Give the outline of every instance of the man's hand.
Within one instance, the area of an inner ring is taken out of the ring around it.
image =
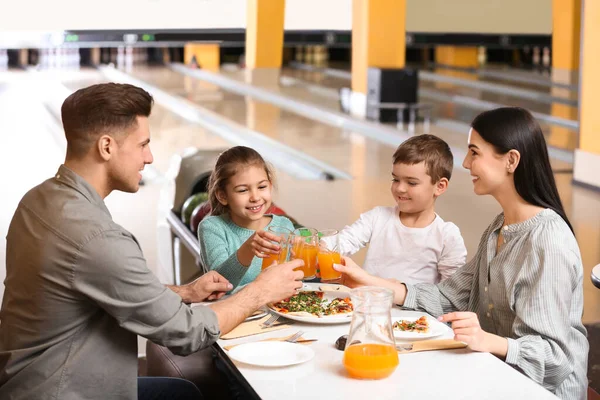
[[[226,294],[226,292],[233,289],[233,285],[228,282],[225,278],[215,271],[210,271],[191,283],[181,286],[167,286],[172,290],[181,296],[185,303],[195,303],[207,300],[214,300],[219,299]]]
[[[198,300],[193,302],[208,300],[214,300],[219,299],[225,295],[229,291],[233,289],[233,285],[226,279],[218,273],[214,271],[210,271],[191,283],[193,292],[195,293]]]
[[[285,263],[274,265],[261,272],[253,283],[253,289],[259,294],[263,304],[280,301],[297,293],[302,286],[302,280],[305,274],[301,271],[294,271],[295,268],[299,268],[304,264],[303,260],[297,259]]]
[[[222,301],[213,303],[210,306],[217,315],[220,330],[222,334],[229,332],[246,318],[254,311],[267,303],[276,302],[296,294],[302,286],[302,279],[304,275],[302,271],[294,271],[294,269],[303,266],[303,260],[294,260],[290,262],[279,264],[275,264],[261,272],[254,281],[245,286],[244,288],[234,295]]]

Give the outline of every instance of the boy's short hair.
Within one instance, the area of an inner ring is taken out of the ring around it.
[[[412,137],[404,142],[398,147],[393,156],[393,164],[403,164],[412,165],[424,162],[427,174],[431,177],[433,185],[443,178],[450,180],[453,168],[453,156],[449,145],[443,140],[434,135],[426,134]]]

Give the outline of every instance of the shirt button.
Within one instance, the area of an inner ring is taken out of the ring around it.
[[[491,317],[491,313],[489,312],[487,312],[486,315],[489,319]]]
[[[509,228],[508,225],[504,226],[503,230],[504,229],[506,232]]]
[[[484,291],[487,292],[488,291],[488,287],[486,287],[488,286],[484,287]]]
[[[490,309],[488,310],[492,310],[494,306],[492,305],[494,304],[489,304],[488,308]]]
[[[60,174],[57,174],[56,177],[58,180],[60,178]]]

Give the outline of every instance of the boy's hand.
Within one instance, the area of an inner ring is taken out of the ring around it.
[[[351,288],[362,286],[369,285],[373,277],[356,264],[353,260],[346,256],[342,256],[341,264],[334,264],[333,268],[337,271],[342,272],[341,283],[342,284]]]

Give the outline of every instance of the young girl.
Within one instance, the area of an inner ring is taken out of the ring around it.
[[[466,342],[472,350],[492,353],[562,399],[585,399],[587,387],[587,362],[589,346],[581,319],[583,311],[583,266],[578,246],[558,194],[542,130],[530,113],[523,109],[507,107],[484,112],[474,119],[469,136],[468,153],[462,165],[470,171],[476,195],[492,195],[503,209],[483,234],[478,250],[473,259],[449,278],[437,285],[427,284],[414,285],[394,282],[371,276],[349,259],[344,259],[346,266],[334,266],[343,273],[342,281],[347,285],[376,285],[394,289],[396,303],[408,308],[424,310],[444,321],[452,324],[456,340]]]
[[[259,153],[248,147],[238,146],[229,149],[220,155],[209,181],[209,199],[211,206],[211,216],[204,219],[200,224],[198,230],[202,259],[205,266],[220,273],[236,288],[247,284],[254,280],[261,270],[262,258],[279,252],[280,246],[271,242],[278,242],[280,238],[266,231],[269,226],[283,227],[293,231],[293,223],[285,217],[265,214],[271,205],[274,174]]]

